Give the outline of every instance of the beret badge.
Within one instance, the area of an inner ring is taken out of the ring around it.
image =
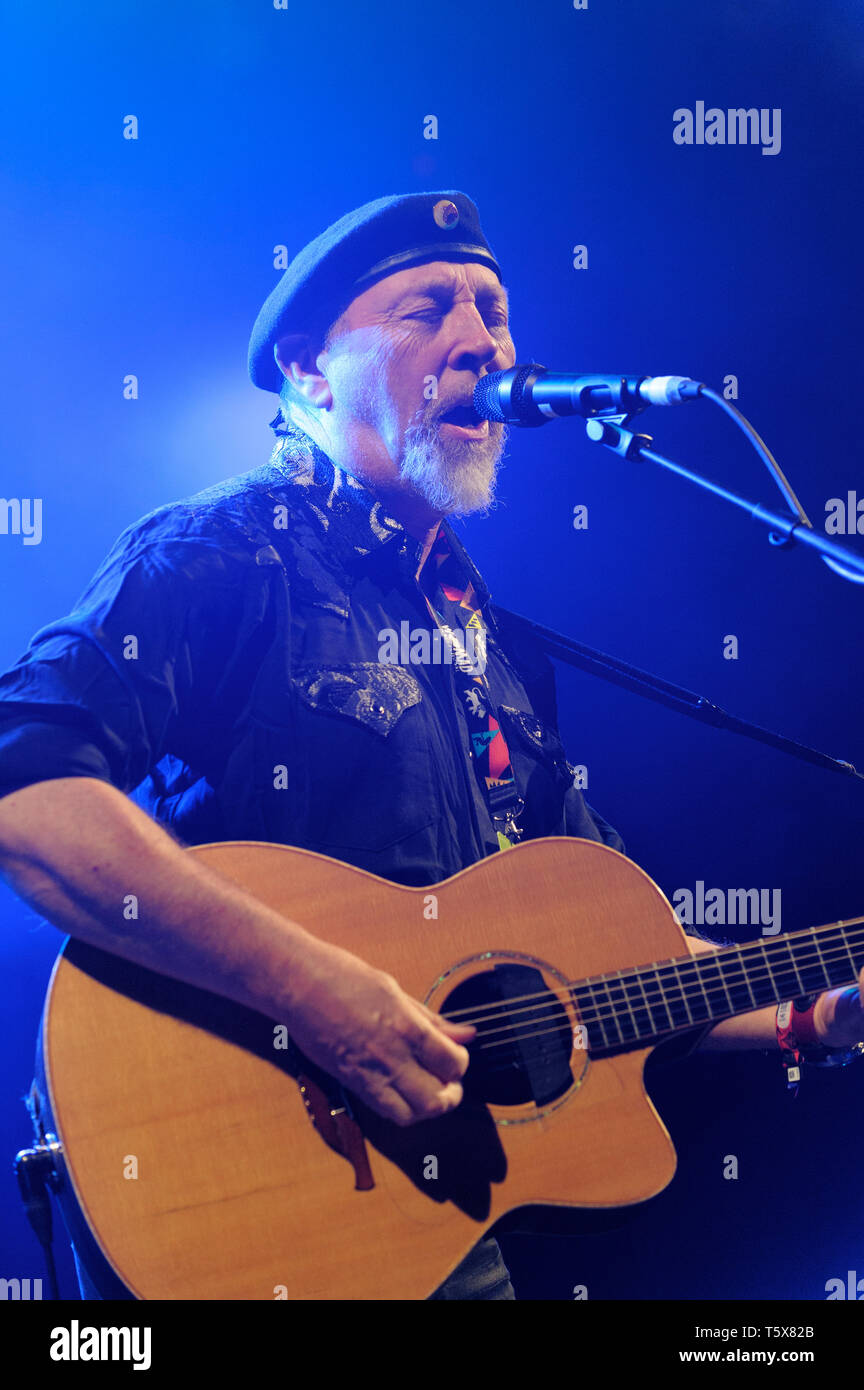
[[[250,337],[248,360],[250,377],[257,387],[282,394],[284,378],[275,352],[280,338],[300,333],[322,343],[327,329],[355,298],[380,280],[405,269],[440,260],[458,263],[475,262],[485,265],[502,281],[502,273],[484,234],[476,205],[462,192],[450,189],[384,196],[347,213],[298,251],[260,310]]]
[[[434,206],[432,210],[433,218],[437,226],[443,230],[451,229],[459,223],[460,215],[457,206],[450,199],[441,199]]]

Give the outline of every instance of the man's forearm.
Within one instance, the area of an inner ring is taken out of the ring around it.
[[[287,1015],[292,958],[313,940],[309,934],[185,852],[153,820],[115,788],[94,778],[68,778],[34,784],[0,799],[0,874],[29,905],[65,932],[150,969],[222,995],[282,1020]],[[131,894],[137,901],[137,918],[127,921],[123,909]]]
[[[702,1040],[696,1051],[722,1051],[750,1049],[779,1051],[776,1027],[777,1008],[775,1004],[757,1010],[745,1013],[719,1023]],[[828,1031],[842,1025],[849,1014],[859,1012],[859,994],[856,987],[827,991],[818,997],[814,1019],[818,1032],[827,1039]],[[691,938],[690,946],[698,953],[719,949],[706,942]],[[853,1025],[851,1030],[857,1037],[860,1031]]]
[[[854,986],[826,991],[818,997],[814,1017],[817,1035],[826,1045],[841,1048],[853,1042],[864,1040],[864,1030],[860,1022],[859,989]],[[697,1050],[716,1050],[767,1049],[780,1052],[776,1031],[776,1006],[770,1006],[722,1022],[707,1034]],[[855,1023],[849,1030],[849,1039],[831,1038],[831,1030],[845,1027],[845,1018],[851,1014],[855,1014]]]
[[[696,1051],[721,1051],[755,1049],[771,1049],[779,1051],[776,1033],[776,1006],[769,1006],[764,1008],[733,1017],[718,1024],[702,1039]],[[697,938],[689,938],[688,943],[692,951],[699,954],[714,951],[719,948]]]
[[[705,1036],[699,1045],[698,1051],[721,1051],[755,1049],[779,1051],[776,1033],[776,1005],[739,1015],[719,1023]]]
[[[284,1021],[290,1009],[291,962],[315,941],[311,935],[187,853],[143,811],[109,784],[90,778],[67,778],[38,783],[0,798],[0,874],[35,911],[71,935],[155,971],[217,993]],[[774,1006],[721,1021],[702,1041],[698,1050],[777,1049]],[[137,901],[137,918],[126,920],[123,904],[132,894]],[[695,939],[691,947],[698,952],[716,949]]]

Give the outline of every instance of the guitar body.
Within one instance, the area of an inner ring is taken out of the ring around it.
[[[524,1205],[602,1208],[642,1202],[666,1187],[676,1168],[672,1143],[643,1087],[644,1049],[593,1060],[579,1043],[579,1020],[565,982],[690,953],[686,938],[661,890],[627,858],[595,842],[559,837],[530,841],[480,862],[433,888],[405,888],[323,856],[287,847],[239,842],[198,847],[189,851],[310,931],[366,959],[435,1011],[498,1009],[497,998],[524,999],[523,1016],[539,990],[551,991],[555,1019],[544,1046],[521,1062],[512,1051],[481,1070],[461,1106],[443,1119],[401,1128],[380,1119],[351,1098],[346,1116],[337,1085],[298,1055],[276,1022],[72,940],[66,943],[52,978],[43,1019],[42,1056],[50,1109],[63,1148],[70,1192],[111,1267],[137,1299],[415,1300],[433,1293],[496,1219]]]

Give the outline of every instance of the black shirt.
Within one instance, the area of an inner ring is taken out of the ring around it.
[[[0,795],[39,781],[72,775],[111,781],[189,844],[232,839],[266,840],[320,851],[397,882],[419,886],[435,883],[497,850],[497,840],[483,791],[473,774],[467,726],[450,663],[390,665],[380,659],[384,631],[432,626],[416,577],[421,547],[385,510],[381,500],[309,442],[287,463],[273,463],[154,512],[123,533],[70,616],[41,629],[22,658],[0,678]],[[444,523],[451,549],[475,588],[489,632],[486,675],[524,808],[519,819],[526,839],[555,833],[581,836],[624,848],[615,831],[585,804],[557,733],[553,668],[531,639],[511,633],[451,526]]]

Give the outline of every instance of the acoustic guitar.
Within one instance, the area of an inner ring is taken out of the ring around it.
[[[406,888],[313,852],[261,843],[227,842],[187,851],[308,929],[385,970],[432,1009],[476,1025],[463,1103],[441,1119],[400,1128],[376,1115],[300,1054],[278,1022],[70,939],[52,975],[40,1038],[44,1083],[65,1166],[62,1199],[87,1228],[127,1295],[141,1299],[420,1300],[436,1289],[493,1222],[521,1207],[608,1208],[645,1201],[669,1184],[677,1164],[672,1142],[643,1086],[643,1068],[652,1048],[671,1035],[778,1001],[855,982],[864,960],[864,917],[694,956],[669,902],[648,876],[620,853],[585,839],[555,837],[526,842],[484,860],[431,888]]]

